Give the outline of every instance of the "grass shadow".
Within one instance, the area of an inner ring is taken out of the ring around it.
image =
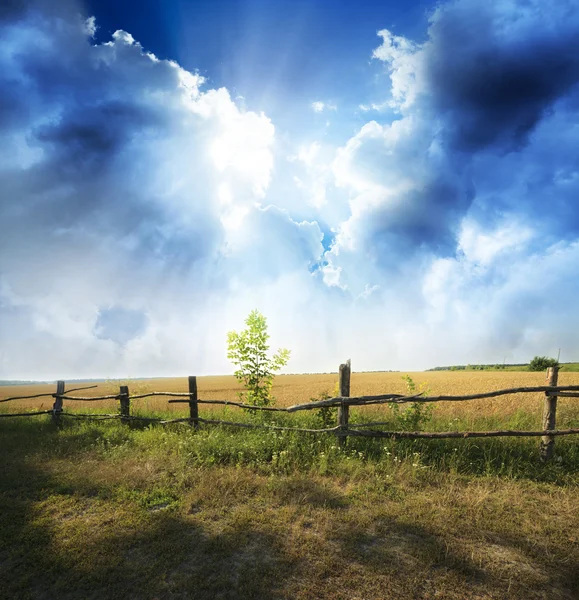
[[[291,575],[294,562],[285,555],[280,535],[264,526],[241,520],[222,526],[195,514],[184,514],[163,504],[139,503],[139,495],[120,494],[118,485],[91,484],[87,473],[77,477],[63,476],[50,463],[64,456],[72,464],[83,459],[87,451],[95,442],[95,432],[91,430],[61,433],[49,424],[23,422],[3,428],[0,437],[0,451],[5,462],[0,487],[0,599],[99,598],[275,598],[285,576]]]
[[[343,558],[344,569],[350,570],[355,583],[357,571],[364,573],[364,577],[383,578],[385,597],[424,598],[443,597],[450,600],[456,598],[537,599],[570,600],[577,597],[579,590],[579,561],[570,559],[564,569],[535,547],[523,536],[489,533],[483,540],[474,531],[472,537],[455,538],[438,534],[423,526],[409,522],[408,518],[374,520],[369,527],[363,527],[351,522],[336,529],[333,538]]]

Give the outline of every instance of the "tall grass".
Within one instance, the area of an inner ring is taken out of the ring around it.
[[[162,425],[133,423],[129,426],[115,421],[86,421],[65,419],[62,427],[57,429],[44,417],[8,420],[0,424],[2,439],[12,439],[21,447],[45,448],[64,456],[73,449],[110,457],[152,456],[192,466],[224,465],[249,467],[263,474],[299,472],[316,472],[323,475],[339,475],[368,467],[385,472],[403,469],[423,478],[425,473],[453,473],[468,476],[496,476],[566,484],[576,483],[576,474],[579,463],[579,439],[557,437],[555,459],[546,465],[539,461],[539,438],[492,438],[433,440],[391,440],[379,438],[349,437],[344,450],[340,450],[334,435],[210,425],[194,430],[187,424]],[[427,427],[431,431],[506,429],[531,429],[538,426],[537,417],[521,411],[507,419],[491,416],[455,418],[434,417]],[[230,408],[204,412],[207,418],[289,427],[315,428],[321,426],[320,415],[313,413],[275,414],[257,415]],[[351,422],[368,423],[374,417],[354,408],[351,412]],[[141,409],[137,414],[159,417],[171,417],[175,414],[159,411],[148,413]],[[567,418],[568,426],[578,426],[579,418],[575,413]],[[394,414],[385,429],[396,430],[397,422]]]

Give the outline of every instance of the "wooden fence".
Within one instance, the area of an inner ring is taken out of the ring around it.
[[[541,437],[540,456],[543,461],[553,458],[555,436],[579,434],[579,429],[556,430],[557,397],[579,397],[579,385],[557,386],[558,367],[550,367],[547,372],[548,385],[544,386],[512,388],[462,396],[443,395],[427,397],[421,393],[413,395],[390,394],[350,397],[351,366],[349,360],[339,368],[339,396],[323,400],[294,405],[286,408],[266,406],[255,406],[234,401],[199,399],[196,376],[188,377],[188,392],[152,392],[130,396],[128,385],[120,386],[118,394],[90,397],[70,396],[72,392],[98,387],[96,385],[72,389],[65,392],[65,381],[58,381],[55,393],[12,397],[1,399],[0,403],[17,400],[45,397],[54,397],[53,409],[20,413],[0,413],[0,417],[27,417],[46,414],[50,414],[54,425],[60,424],[62,417],[99,420],[118,419],[125,423],[136,422],[189,424],[196,429],[202,424],[299,432],[317,434],[329,433],[337,436],[339,445],[344,447],[347,436],[356,436],[386,438],[426,439],[498,437]],[[488,398],[517,393],[544,393],[542,431],[519,431],[515,430],[423,432],[391,431],[371,428],[387,426],[390,422],[351,423],[349,412],[350,406],[364,406],[380,404],[402,404],[412,402],[424,403],[465,401]],[[291,413],[328,407],[338,407],[337,426],[328,428],[312,429],[230,421],[203,418],[199,416],[199,404],[231,406],[251,411],[269,411]],[[189,416],[184,418],[166,419],[131,415],[131,401],[154,396],[173,397],[167,403],[184,403],[189,405]],[[63,410],[64,400],[89,402],[119,399],[119,414],[99,414],[73,413]]]

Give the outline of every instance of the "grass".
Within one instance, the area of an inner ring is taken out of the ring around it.
[[[546,466],[538,461],[538,439],[502,438],[472,440],[390,441],[355,438],[340,452],[332,436],[208,427],[194,433],[188,426],[126,426],[116,422],[67,421],[58,429],[44,417],[0,420],[0,582],[0,598],[100,598],[160,599],[165,598],[324,598],[573,599],[579,595],[579,442],[571,438],[556,440],[556,460]],[[505,398],[479,405],[437,406],[429,429],[535,428],[540,420],[541,396],[519,399]],[[427,373],[429,387],[438,392],[497,387],[494,373],[445,373],[446,385],[438,373]],[[285,405],[301,398],[304,378],[279,380],[277,395]],[[579,413],[573,400],[560,400],[559,419],[561,426],[579,425]],[[219,382],[200,379],[201,397],[236,393]],[[281,423],[316,426],[315,413],[273,416]],[[354,373],[352,393],[367,393],[368,388],[386,387]],[[212,412],[202,405],[204,415],[248,420],[253,417],[231,408]],[[139,405],[138,411],[174,416],[157,398],[149,406]],[[310,391],[332,390],[336,375],[328,375],[328,382],[310,381]],[[387,389],[403,392],[404,384],[399,374],[392,374]],[[352,420],[374,419],[374,413],[352,408]],[[384,417],[391,418],[387,408],[374,408]],[[183,380],[174,388],[185,389]]]

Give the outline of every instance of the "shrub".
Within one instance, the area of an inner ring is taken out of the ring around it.
[[[547,357],[535,356],[531,361],[529,365],[529,371],[543,371],[550,367],[558,366],[559,364],[556,359]]]

